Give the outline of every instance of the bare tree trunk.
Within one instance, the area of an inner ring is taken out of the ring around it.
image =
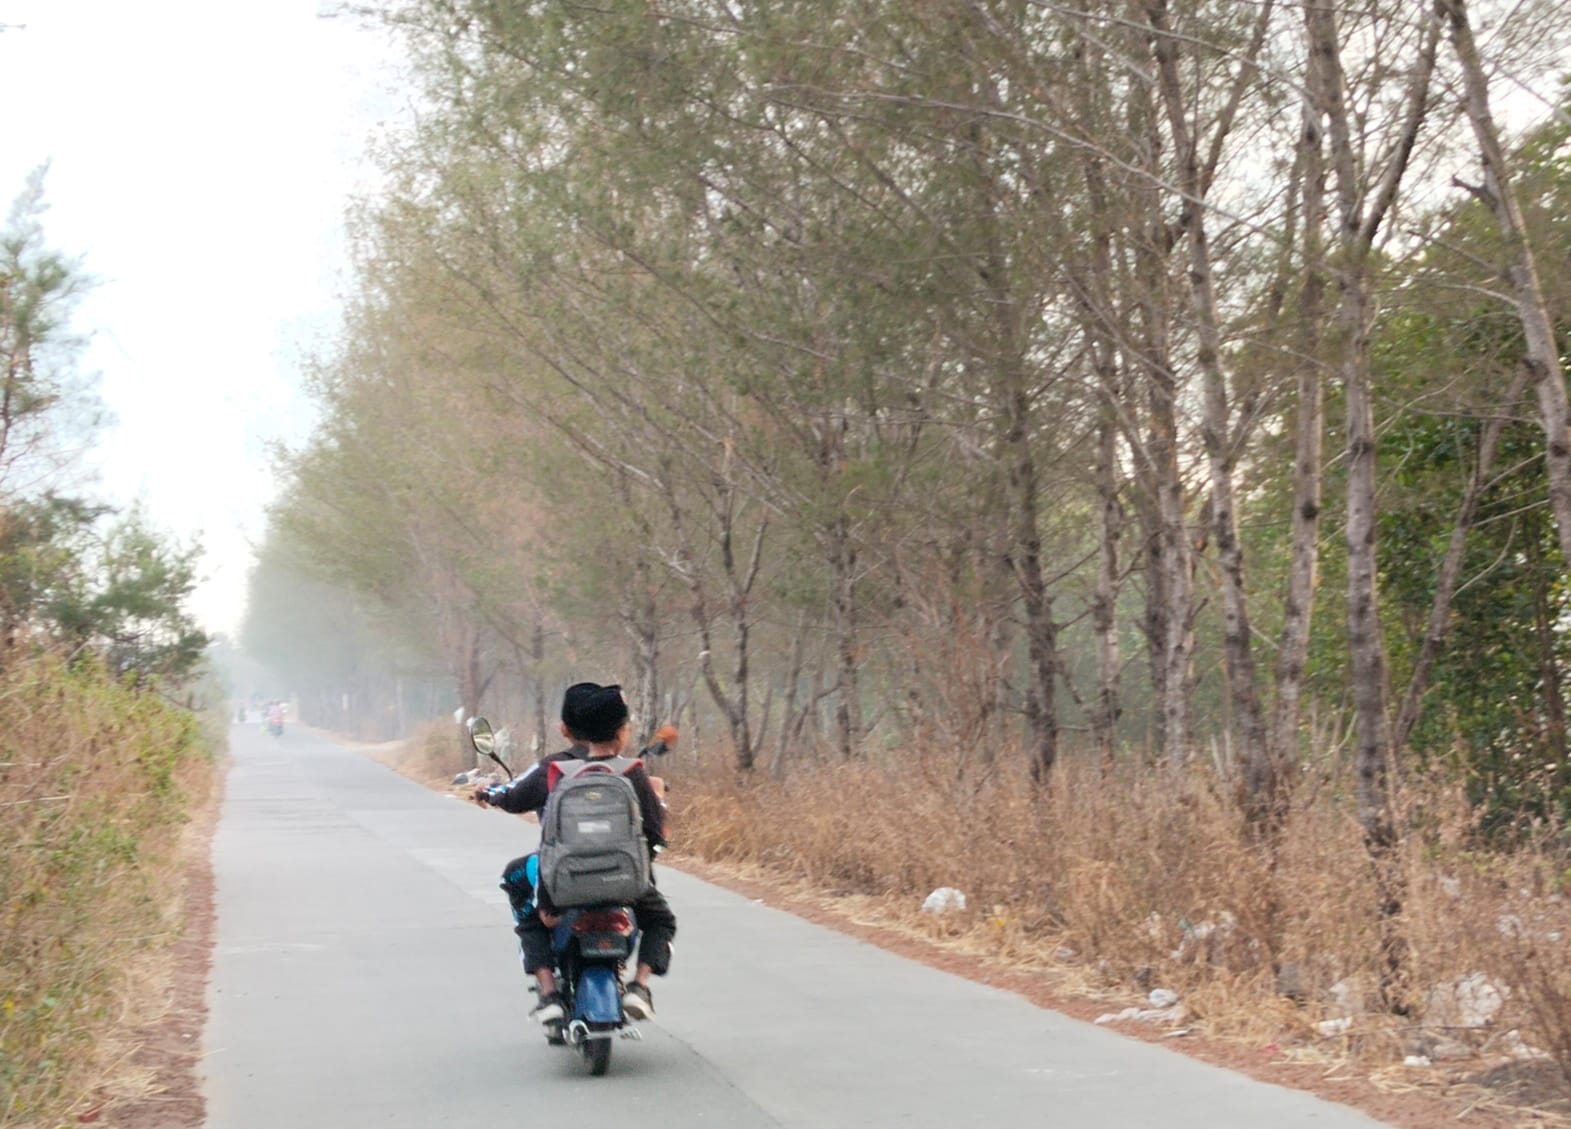
[[[1106,403],[1107,393],[1101,395],[1103,404],[1097,432],[1096,484],[1098,499],[1098,537],[1099,549],[1096,585],[1092,607],[1092,617],[1097,649],[1097,702],[1092,714],[1093,726],[1099,757],[1104,764],[1111,762],[1115,754],[1120,703],[1121,652],[1116,614],[1120,579],[1120,541],[1123,519],[1119,496],[1116,424]]]
[[[1121,578],[1120,547],[1124,518],[1120,498],[1120,478],[1118,454],[1119,406],[1127,392],[1123,381],[1114,326],[1118,323],[1113,296],[1113,222],[1102,154],[1091,148],[1084,157],[1084,175],[1092,229],[1087,284],[1081,299],[1085,332],[1095,376],[1098,411],[1094,476],[1097,499],[1098,566],[1091,616],[1097,651],[1097,701],[1090,717],[1099,758],[1104,767],[1112,763],[1116,747],[1122,658],[1118,631],[1117,604]],[[1082,70],[1077,83],[1078,107],[1085,129],[1090,130],[1098,119],[1093,96],[1094,84],[1091,54],[1097,48],[1089,39],[1076,47]]]
[[[634,647],[636,687],[634,709],[637,720],[639,746],[646,744],[662,721],[657,715],[660,703],[658,616],[654,599],[648,559],[640,554],[635,564],[635,584],[634,605],[628,624]]]
[[[534,693],[535,752],[539,755],[545,755],[548,738],[548,695],[544,672],[545,646],[545,630],[543,617],[537,609],[531,637],[532,681]]]
[[[1488,80],[1472,33],[1465,0],[1437,0],[1437,10],[1450,27],[1450,37],[1464,74],[1466,111],[1478,144],[1484,175],[1484,185],[1472,189],[1492,210],[1509,254],[1505,272],[1515,294],[1515,307],[1526,338],[1525,362],[1537,397],[1546,438],[1546,459],[1550,501],[1563,559],[1571,566],[1571,415],[1553,324],[1548,312],[1534,256],[1489,101]]]
[[[1025,682],[1024,709],[1031,748],[1032,779],[1045,780],[1058,756],[1059,724],[1056,696],[1060,665],[1052,603],[1043,568],[1039,504],[1040,483],[1035,454],[1029,364],[1023,344],[1023,324],[1028,317],[1011,282],[1009,257],[998,225],[997,196],[999,189],[993,171],[978,159],[977,178],[988,198],[982,203],[985,246],[975,267],[988,297],[993,319],[992,358],[993,394],[1003,425],[999,451],[1008,481],[1009,543],[1005,553],[1019,590],[1024,614],[1029,669]]]
[[[1407,167],[1425,114],[1436,51],[1438,24],[1433,20],[1422,30],[1423,42],[1407,91],[1405,118],[1373,190],[1358,177],[1335,10],[1326,0],[1313,0],[1305,7],[1309,47],[1320,86],[1314,93],[1327,122],[1339,199],[1338,325],[1341,372],[1346,400],[1347,466],[1348,644],[1352,681],[1356,778],[1355,804],[1373,869],[1379,908],[1382,958],[1381,996],[1391,1010],[1405,1011],[1408,946],[1398,920],[1405,893],[1390,786],[1393,757],[1387,708],[1390,690],[1378,602],[1376,538],[1376,440],[1368,347],[1370,314],[1368,257]]]
[[[1045,779],[1056,761],[1059,723],[1056,700],[1056,682],[1058,673],[1057,626],[1053,619],[1052,601],[1043,576],[1035,462],[1025,428],[1028,402],[1022,380],[1011,400],[1012,411],[1007,439],[1015,525],[1011,558],[1022,593],[1025,611],[1028,654],[1031,670],[1027,684],[1025,711],[1034,749],[1031,768],[1034,779]]]
[[[1348,636],[1355,722],[1356,796],[1358,816],[1373,850],[1384,851],[1394,843],[1388,779],[1392,753],[1387,708],[1389,687],[1378,599],[1376,543],[1376,443],[1368,351],[1369,311],[1368,256],[1404,173],[1424,117],[1435,57],[1436,28],[1430,26],[1408,90],[1406,118],[1373,194],[1358,178],[1345,90],[1335,9],[1318,1],[1305,8],[1311,52],[1320,82],[1320,109],[1327,117],[1340,206],[1339,312],[1340,365],[1347,406],[1347,466]]]
[[[1179,765],[1187,758],[1190,736],[1190,702],[1194,607],[1192,548],[1186,528],[1187,501],[1179,459],[1177,384],[1172,365],[1168,263],[1172,242],[1156,183],[1161,140],[1148,83],[1137,81],[1130,86],[1129,134],[1144,144],[1143,164],[1153,176],[1136,184],[1145,224],[1136,236],[1134,285],[1141,324],[1141,360],[1147,387],[1149,431],[1145,442],[1148,500],[1141,510],[1146,519],[1147,632],[1153,687],[1157,702],[1157,741],[1168,764]]]
[[[831,606],[835,651],[838,662],[838,699],[835,713],[837,742],[842,759],[849,759],[858,753],[863,736],[864,724],[861,703],[860,660],[857,636],[856,579],[856,552],[851,542],[848,516],[842,512],[830,525],[828,532],[828,559],[831,575]]]
[[[1347,285],[1342,296],[1342,328],[1348,342],[1342,373],[1347,405],[1347,464],[1348,642],[1351,666],[1357,773],[1357,809],[1361,823],[1374,844],[1389,845],[1391,833],[1387,776],[1390,750],[1386,711],[1387,668],[1378,606],[1376,538],[1376,442],[1367,357],[1367,299],[1361,284]]]
[[[804,611],[799,617],[793,635],[786,679],[786,687],[781,723],[770,768],[770,775],[776,779],[783,779],[793,744],[799,739],[803,724],[814,703],[811,698],[806,706],[799,708],[809,617]]]
[[[483,764],[477,753],[472,757],[463,720],[479,715],[481,702],[491,679],[482,672],[481,632],[467,621],[457,625],[459,640],[456,658],[458,691],[462,716],[457,726],[456,739],[458,743],[459,763],[467,765],[472,758],[477,768]]]
[[[1556,653],[1556,612],[1551,606],[1542,577],[1543,554],[1539,540],[1529,532],[1525,538],[1527,558],[1534,574],[1532,586],[1535,636],[1537,645],[1545,720],[1542,727],[1545,749],[1554,761],[1563,761],[1566,754],[1566,709]]]
[[[1311,102],[1304,107],[1299,166],[1302,194],[1304,281],[1299,304],[1301,356],[1297,369],[1294,427],[1294,457],[1289,568],[1275,677],[1274,749],[1279,765],[1290,766],[1296,761],[1300,700],[1308,654],[1318,567],[1318,541],[1323,483],[1324,410],[1321,350],[1325,287],[1322,212],[1324,205],[1324,168],[1321,114]],[[1322,81],[1315,76],[1318,60],[1311,52],[1309,87],[1315,90]]]
[[[671,568],[690,591],[691,613],[700,638],[700,672],[714,702],[724,715],[730,731],[737,770],[751,772],[757,755],[751,726],[749,692],[750,674],[751,591],[760,571],[768,521],[760,521],[745,567],[737,559],[734,541],[736,530],[736,490],[728,483],[718,483],[719,495],[712,500],[728,594],[727,606],[733,630],[735,652],[731,686],[728,691],[716,669],[713,647],[712,616],[705,588],[690,541],[682,506],[668,475],[662,475],[662,485],[678,547]]]
[[[1263,716],[1252,649],[1242,544],[1238,535],[1233,475],[1234,461],[1227,384],[1221,365],[1221,348],[1204,201],[1206,189],[1196,145],[1186,118],[1183,89],[1178,71],[1178,46],[1168,26],[1166,0],[1154,0],[1146,9],[1153,28],[1159,83],[1176,152],[1184,198],[1179,219],[1189,247],[1190,279],[1198,344],[1197,356],[1203,384],[1202,442],[1208,458],[1211,483],[1211,508],[1221,574],[1224,616],[1224,650],[1233,710],[1245,764],[1247,798],[1257,817],[1274,805],[1277,780]],[[1222,133],[1214,139],[1220,147]]]

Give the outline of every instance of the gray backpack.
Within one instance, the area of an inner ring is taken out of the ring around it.
[[[617,757],[550,763],[551,786],[541,818],[540,880],[554,906],[563,909],[610,903],[633,903],[651,886],[650,864],[637,791],[625,774],[640,762]]]

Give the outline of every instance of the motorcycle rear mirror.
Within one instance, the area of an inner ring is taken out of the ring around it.
[[[467,721],[466,726],[471,744],[478,753],[487,756],[495,756],[495,734],[490,724],[484,717],[472,717]]]

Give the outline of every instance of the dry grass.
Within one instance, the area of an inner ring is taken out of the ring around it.
[[[457,742],[455,725],[447,721],[435,721],[422,726],[407,740],[379,745],[369,751],[370,757],[409,778],[425,784],[445,787],[454,775],[475,768],[475,756],[472,752],[466,753]]]
[[[672,780],[674,836],[681,853],[835,894],[862,916],[935,939],[978,958],[1046,968],[1086,990],[1133,1000],[1158,985],[1180,993],[1193,1024],[1209,1035],[1281,1047],[1289,1056],[1351,1062],[1373,1072],[1421,1055],[1475,1075],[1513,1060],[1571,1066],[1571,926],[1564,890],[1569,875],[1563,837],[1549,836],[1507,852],[1481,849],[1464,799],[1444,785],[1415,784],[1405,800],[1404,895],[1399,927],[1409,946],[1402,1015],[1375,1008],[1381,968],[1371,869],[1348,798],[1332,779],[1303,787],[1273,851],[1252,839],[1231,794],[1205,769],[1182,774],[1130,764],[1108,774],[1074,762],[1060,765],[1049,789],[1034,791],[1022,771],[913,756],[899,762],[802,765],[786,781],[738,780],[723,764],[689,756],[661,766]],[[1474,977],[1460,994],[1499,992],[1500,1008],[1479,1028],[1458,1014],[1458,982]],[[968,898],[967,910],[938,919],[918,912],[923,897],[938,886],[958,886]],[[1567,1113],[1566,1092],[1538,1086],[1533,1101]],[[1323,1034],[1319,1022],[1353,1014],[1349,1030]]]
[[[57,1125],[74,1098],[106,1077],[118,1052],[108,1034],[126,1022],[140,997],[130,990],[148,951],[167,944],[180,929],[172,913],[179,882],[177,851],[186,805],[210,787],[211,763],[203,751],[216,746],[199,718],[150,694],[134,694],[91,667],[71,668],[48,658],[13,662],[0,672],[0,917],[0,1127]]]

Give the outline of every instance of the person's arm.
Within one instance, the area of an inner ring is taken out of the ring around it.
[[[627,773],[627,777],[633,784],[639,799],[644,833],[651,849],[666,845],[664,830],[664,809],[644,767],[641,762]]]
[[[490,791],[486,802],[511,813],[519,813],[540,810],[544,805],[548,791],[548,773],[546,760],[538,761],[522,775],[504,786]]]

